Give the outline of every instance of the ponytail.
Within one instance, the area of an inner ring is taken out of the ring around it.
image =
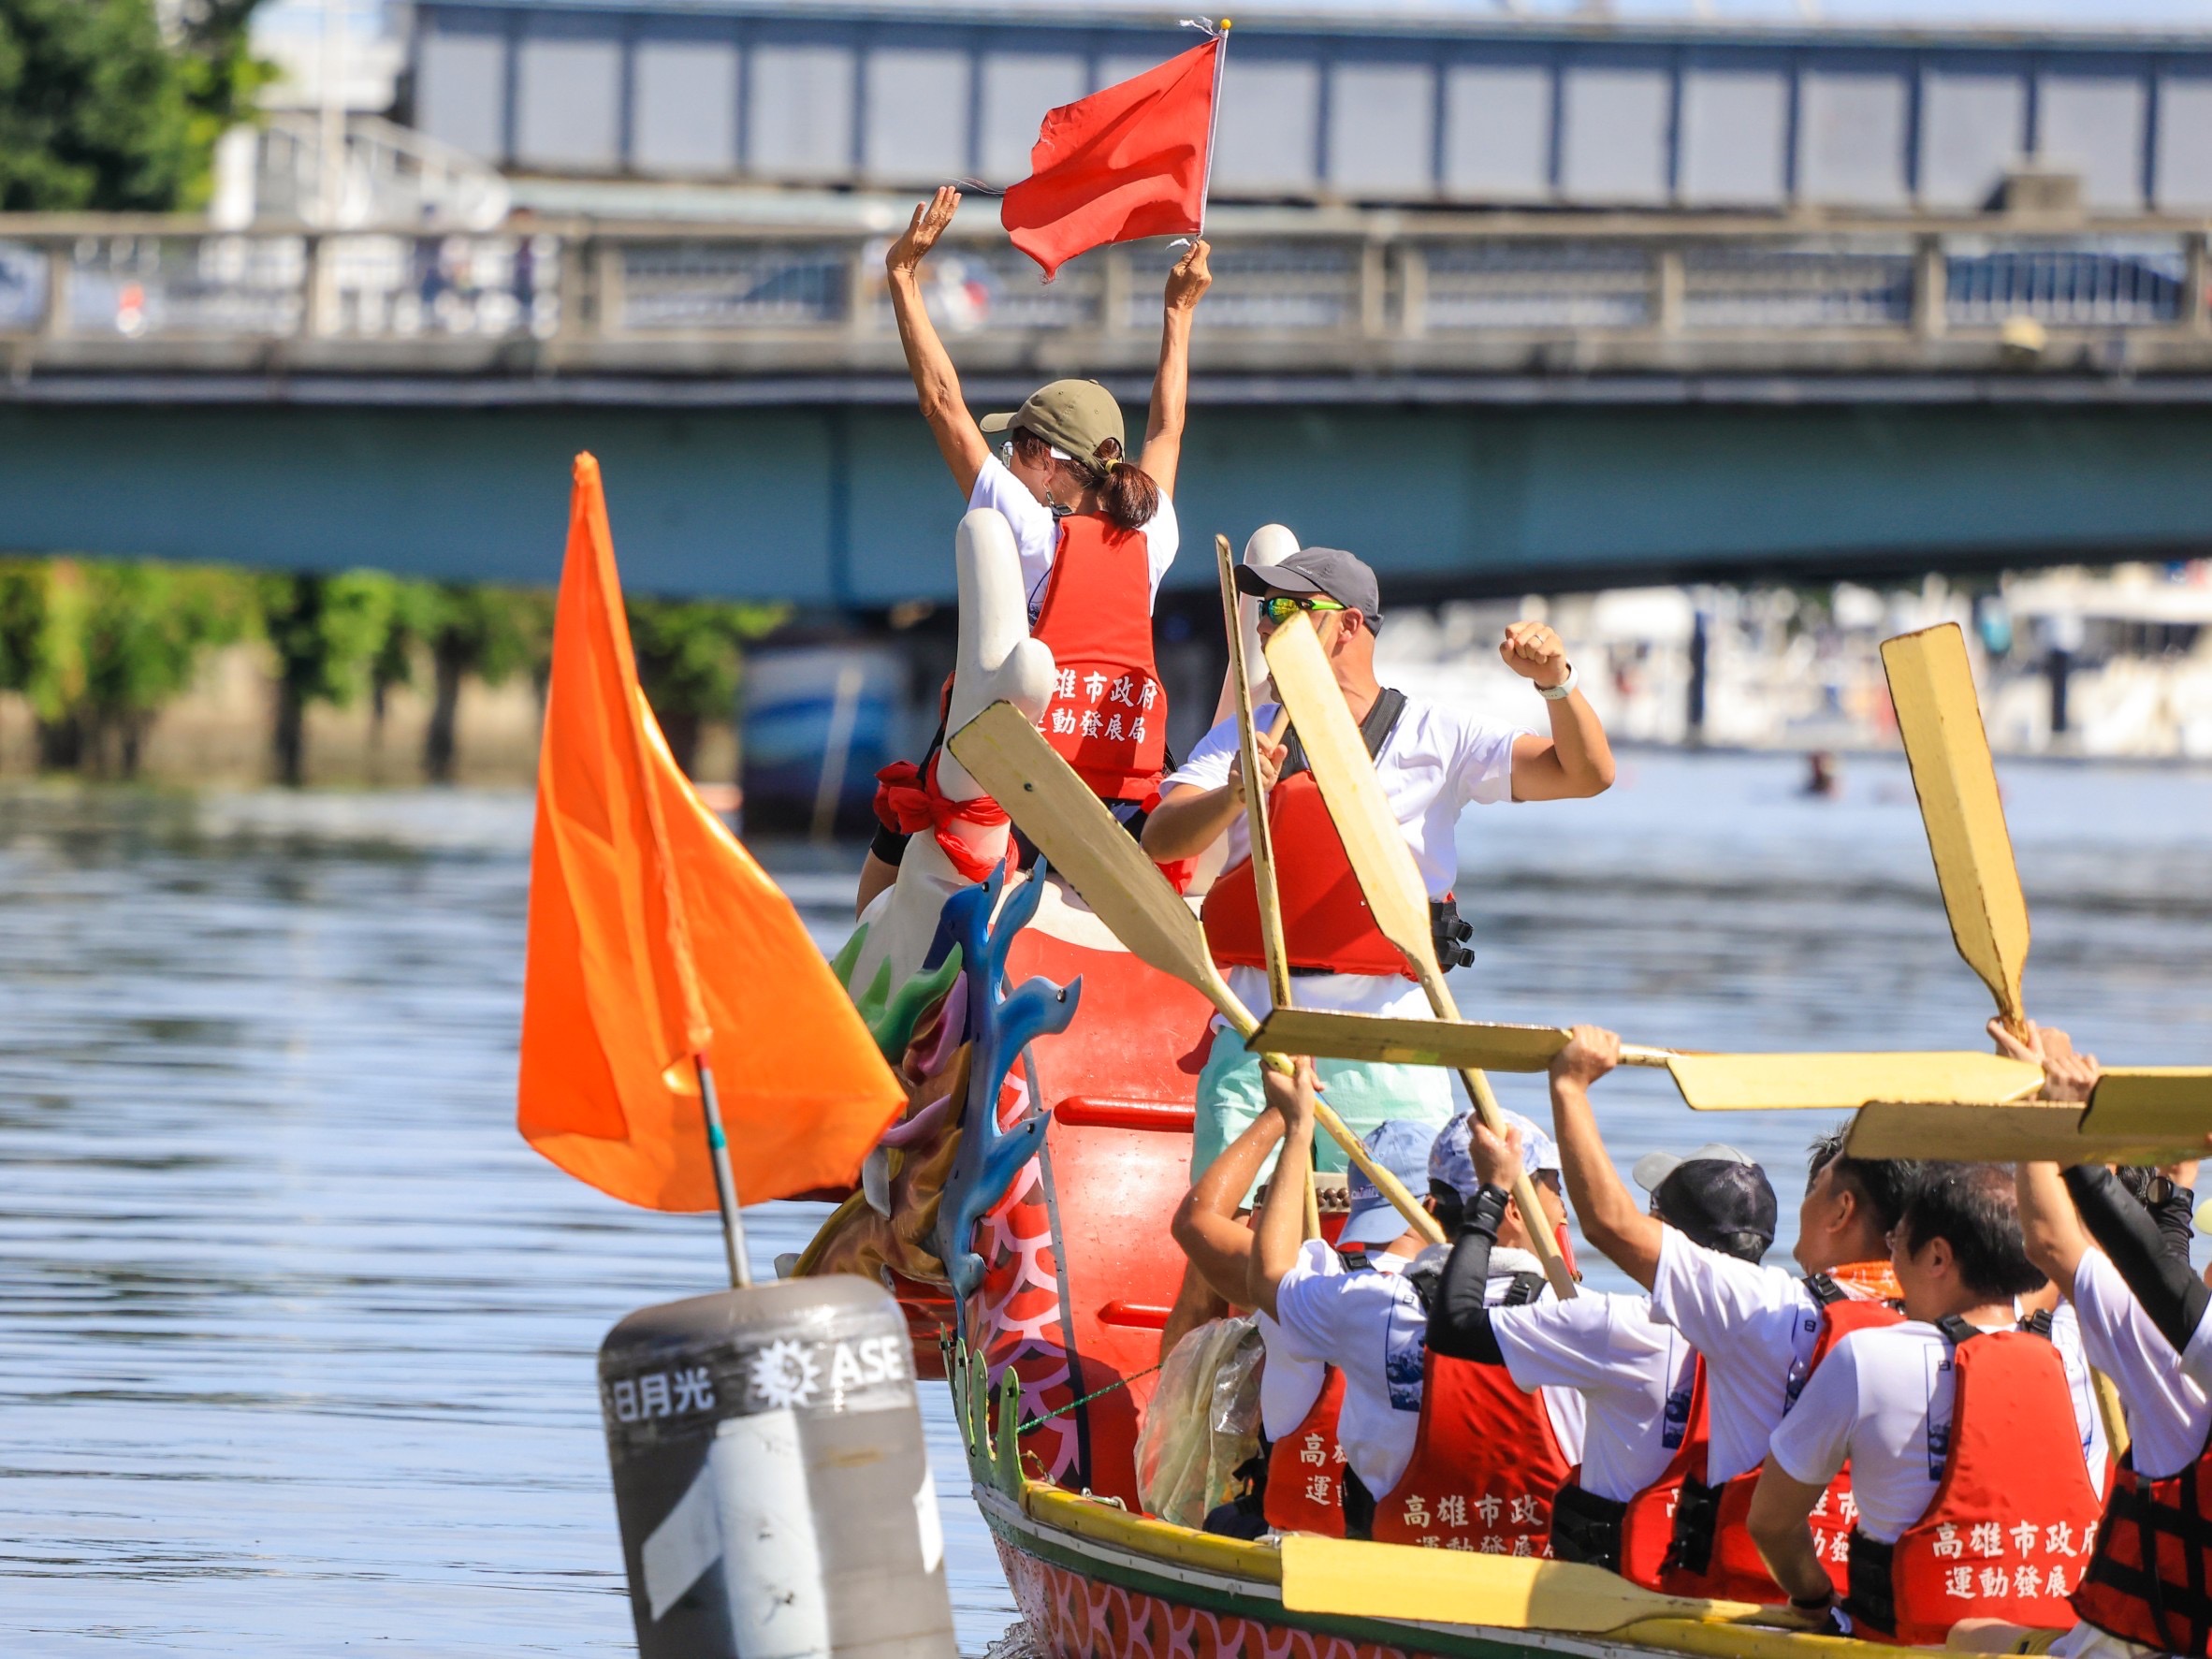
[[[1101,514],[1118,529],[1127,531],[1142,529],[1158,512],[1159,491],[1157,483],[1141,468],[1120,458],[1119,445],[1109,440],[1099,447],[1099,484]]]

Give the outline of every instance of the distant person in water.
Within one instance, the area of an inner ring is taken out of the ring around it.
[[[1037,389],[1014,411],[974,418],[966,405],[956,371],[927,313],[920,274],[922,262],[951,225],[961,196],[945,186],[920,206],[886,256],[889,293],[921,412],[970,511],[990,507],[1006,517],[1019,551],[1032,634],[1053,648],[1058,679],[1041,725],[1048,740],[1124,822],[1137,827],[1168,764],[1165,743],[1167,704],[1154,658],[1151,616],[1157,587],[1180,547],[1173,501],[1185,425],[1190,330],[1197,305],[1210,285],[1207,242],[1197,240],[1167,277],[1161,345],[1141,458],[1128,457],[1122,410],[1097,380],[1062,378]],[[880,826],[864,864],[855,912],[894,881],[908,838],[942,808],[933,771],[941,731],[920,765],[904,762],[882,772],[876,808]]]
[[[1812,797],[1830,799],[1840,796],[1842,789],[1841,770],[1833,754],[1825,750],[1814,750],[1807,755],[1808,768],[1802,793]]]

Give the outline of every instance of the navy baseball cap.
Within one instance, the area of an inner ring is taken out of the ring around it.
[[[1696,1244],[1755,1263],[1772,1244],[1778,1219],[1778,1201],[1762,1166],[1739,1149],[1723,1143],[1707,1143],[1685,1157],[1655,1152],[1639,1158],[1631,1171],[1637,1183],[1652,1194],[1655,1215]]]
[[[1371,567],[1346,550],[1317,546],[1302,547],[1272,565],[1261,568],[1240,564],[1234,575],[1239,591],[1260,598],[1272,591],[1293,594],[1319,593],[1362,614],[1371,631],[1378,627],[1382,618],[1377,580]]]
[[[1426,1195],[1431,1148],[1435,1133],[1429,1126],[1411,1120],[1386,1120],[1361,1141],[1373,1160],[1395,1175],[1417,1201]],[[1406,1220],[1355,1164],[1347,1171],[1348,1215],[1339,1238],[1339,1244],[1385,1245],[1409,1230]]]

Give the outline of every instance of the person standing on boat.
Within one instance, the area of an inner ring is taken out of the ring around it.
[[[1341,1484],[1346,1460],[1336,1437],[1344,1389],[1342,1374],[1286,1342],[1275,1320],[1262,1310],[1255,1315],[1266,1354],[1260,1383],[1261,1444],[1236,1498],[1208,1518],[1204,1530],[1252,1538],[1267,1529],[1345,1535]],[[1287,1130],[1285,1117],[1272,1109],[1261,1113],[1191,1187],[1171,1220],[1171,1233],[1195,1273],[1227,1306],[1248,1295],[1256,1240],[1243,1199]],[[1301,1266],[1317,1273],[1403,1271],[1420,1245],[1379,1190],[1356,1168],[1347,1180],[1348,1213],[1334,1245],[1315,1238],[1301,1244]],[[1419,1124],[1391,1120],[1365,1137],[1366,1152],[1411,1191],[1424,1188],[1433,1135]],[[1171,1319],[1161,1339],[1163,1359],[1194,1325]]]
[[[885,257],[891,302],[923,415],[970,511],[995,508],[1012,529],[1028,593],[1031,633],[1053,649],[1059,678],[1041,727],[1051,744],[1126,822],[1138,822],[1164,771],[1167,706],[1153,653],[1151,614],[1158,585],[1179,550],[1179,528],[1173,506],[1186,409],[1190,332],[1196,307],[1211,284],[1207,243],[1198,240],[1169,272],[1161,342],[1141,464],[1128,456],[1122,411],[1111,393],[1095,380],[1058,379],[1036,390],[1014,412],[973,418],[965,402],[956,371],[928,315],[919,274],[922,262],[951,225],[961,196],[946,186],[920,207]],[[934,787],[934,759],[942,733],[921,765],[886,768],[877,803],[881,826],[864,865],[856,912],[895,880],[907,837],[945,808]]]
[[[1534,1497],[1540,1477],[1489,1509],[1483,1493],[1468,1494],[1448,1464],[1467,1438],[1463,1377],[1444,1378],[1433,1410],[1426,1399],[1438,1369],[1425,1349],[1428,1310],[1443,1263],[1441,1251],[1421,1252],[1404,1272],[1332,1273],[1310,1263],[1303,1248],[1303,1186],[1312,1165],[1315,1083],[1312,1061],[1300,1059],[1295,1080],[1266,1074],[1267,1105],[1283,1115],[1287,1126],[1274,1173],[1257,1216],[1247,1302],[1280,1326],[1276,1351],[1335,1367],[1345,1380],[1336,1434],[1347,1461],[1343,1491],[1347,1536],[1404,1539],[1429,1531],[1447,1499],[1441,1525],[1517,1539],[1507,1553],[1537,1554],[1546,1520]],[[1477,1187],[1463,1119],[1434,1137],[1428,1161],[1428,1207],[1448,1238],[1456,1235]],[[1554,1469],[1546,1496],[1582,1453],[1583,1404],[1572,1391],[1547,1390],[1532,1404],[1524,1425]],[[1550,1297],[1517,1207],[1499,1215],[1489,1292],[1497,1301]],[[1548,1212],[1537,1223],[1550,1230],[1564,1218],[1556,1168],[1531,1172]],[[1538,1166],[1546,1139],[1529,1120],[1510,1113]],[[1388,1251],[1420,1251],[1419,1235],[1403,1227]],[[1523,1465],[1534,1473],[1539,1458],[1531,1450]]]
[[[1996,1165],[1944,1165],[1916,1191],[1891,1242],[1906,1319],[1844,1335],[1811,1377],[1773,1435],[1750,1510],[1749,1530],[1795,1611],[1836,1633],[1904,1645],[1942,1645],[1959,1620],[1994,1618],[2032,1628],[2068,1630],[2076,1621],[2069,1601],[2083,1565],[2074,1543],[2095,1527],[2103,1465],[2094,1401],[2074,1387],[2046,1312],[2020,1319],[2016,1301],[2045,1286],[2024,1243],[2013,1175]],[[1840,1602],[1808,1520],[1846,1461],[1857,1515],[1848,1551],[1848,1590]]]
[[[1482,1185],[1449,1260],[1428,1328],[1430,1351],[1492,1371],[1523,1393],[1547,1386],[1577,1390],[1586,1403],[1588,1422],[1580,1465],[1552,1501],[1552,1554],[1605,1567],[1648,1588],[1661,1589],[1680,1487],[1708,1434],[1696,1355],[1678,1331],[1653,1320],[1650,1297],[1583,1290],[1575,1299],[1492,1307],[1487,1293],[1496,1226],[1513,1173],[1523,1162],[1517,1134],[1502,1139],[1475,1123],[1472,1152]],[[1637,1162],[1636,1177],[1650,1187],[1653,1215],[1700,1245],[1755,1265],[1774,1239],[1778,1205],[1763,1169],[1734,1148],[1708,1145],[1683,1159],[1654,1153]],[[1579,1027],[1550,1068],[1555,1134],[1564,1145],[1593,1132],[1588,1088],[1618,1064],[1618,1037],[1594,1027]],[[1592,1208],[1586,1186],[1591,1159],[1567,1158],[1568,1197],[1579,1213]]]
[[[1437,923],[1440,958],[1448,968],[1466,959],[1451,891],[1457,872],[1456,822],[1468,805],[1595,796],[1611,785],[1615,765],[1600,720],[1581,693],[1560,637],[1543,622],[1522,621],[1506,628],[1499,650],[1508,668],[1533,682],[1550,716],[1550,736],[1540,736],[1380,685],[1374,665],[1382,611],[1375,572],[1348,551],[1306,546],[1262,572],[1241,566],[1237,585],[1260,600],[1262,640],[1301,609],[1311,613],[1353,720],[1361,724],[1380,781],[1423,875]],[[1427,1003],[1401,956],[1371,922],[1336,832],[1293,739],[1259,756],[1273,837],[1287,942],[1299,1006],[1331,1011],[1427,1016]],[[1258,1014],[1271,1009],[1248,847],[1237,721],[1219,722],[1166,780],[1142,837],[1147,853],[1163,865],[1195,856],[1226,833],[1230,865],[1207,895],[1203,918],[1211,949],[1239,997]],[[1333,1110],[1360,1133],[1387,1118],[1412,1118],[1440,1127],[1453,1115],[1449,1076],[1436,1068],[1325,1059],[1317,1065]],[[1262,1110],[1260,1066],[1218,1023],[1197,1091],[1193,1178]],[[1272,703],[1254,711],[1263,734],[1277,714]],[[1323,1168],[1343,1169],[1341,1150],[1322,1148]]]

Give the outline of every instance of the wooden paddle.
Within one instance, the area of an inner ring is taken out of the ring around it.
[[[1262,1021],[1247,1047],[1307,1055],[1390,1063],[1458,1067],[1472,1066],[1514,1072],[1541,1072],[1571,1039],[1568,1030],[1552,1027],[1278,1008]],[[1621,1063],[1664,1069],[1675,1056],[1674,1051],[1624,1043]]]
[[[1879,1102],[1862,1106],[1853,1120],[1846,1149],[1854,1156],[1873,1158],[1929,1158],[1998,1162],[2055,1162],[2062,1166],[2085,1162],[2157,1165],[2200,1157],[2205,1151],[2205,1122],[2200,1119],[2193,1130],[2164,1136],[2152,1132],[2101,1134],[2091,1131],[2084,1107],[2079,1102],[1994,1104]]]
[[[1282,1600],[1287,1611],[1329,1616],[1372,1618],[1598,1635],[1652,1617],[1722,1622],[1755,1613],[1753,1604],[1674,1596],[1645,1590],[1603,1568],[1579,1564],[1339,1539],[1292,1532],[1280,1538]]]
[[[1976,1051],[1912,1053],[1706,1054],[1623,1044],[1623,1064],[1667,1069],[1686,1102],[1696,1110],[1783,1109],[1852,1111],[1870,1100],[1923,1096],[1987,1103],[2030,1097],[2043,1085],[2040,1067]],[[1280,1009],[1268,1016],[1247,1043],[1248,1048],[1362,1060],[1523,1072],[1542,1072],[1571,1038],[1563,1028]]]
[[[1209,999],[1242,1041],[1259,1024],[1226,984],[1211,957],[1199,919],[1135,841],[1017,708],[1002,701],[988,707],[949,738],[947,746],[1128,950],[1147,964],[1191,985]],[[1436,1222],[1389,1170],[1376,1163],[1325,1100],[1317,1103],[1317,1120],[1426,1243],[1445,1243]]]
[[[2026,1037],[2022,977],[2030,947],[2030,922],[1961,629],[1954,622],[1884,640],[1881,654],[1956,946],[1963,958],[1991,990],[2004,1024],[2018,1036]]]
[[[2188,1068],[2117,1068],[2102,1070],[2082,1121],[2083,1133],[2094,1136],[2154,1136],[2193,1147],[2187,1156],[2194,1157],[2205,1151],[2205,1136],[2212,1131],[2212,1070]]]
[[[1227,536],[1216,534],[1215,547],[1228,650],[1228,674],[1237,721],[1249,851],[1271,1004],[1276,1011],[1289,1008],[1293,999],[1277,883],[1275,880],[1268,798],[1257,786],[1260,772],[1251,685],[1245,662],[1244,634],[1232,552]],[[1317,1199],[1309,1164],[1303,1193],[1307,1238],[1321,1236]],[[1277,1064],[1292,1051],[1279,1050],[1262,1057],[1265,1063]],[[1280,740],[1276,733],[1269,734],[1270,748]]]
[[[1378,929],[1407,960],[1438,1019],[1458,1021],[1459,1013],[1436,958],[1425,884],[1307,615],[1302,613],[1275,628],[1265,650],[1279,698],[1299,735],[1307,761]],[[1564,1300],[1576,1294],[1575,1282],[1560,1255],[1531,1180],[1524,1171],[1515,1172],[1513,1193],[1526,1232],[1556,1295]],[[1458,1070],[1477,1113],[1494,1135],[1506,1133],[1502,1113],[1483,1070],[1470,1067]]]

